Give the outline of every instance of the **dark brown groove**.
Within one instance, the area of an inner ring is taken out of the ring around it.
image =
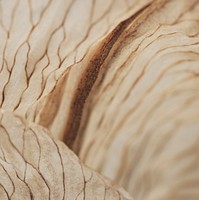
[[[127,19],[121,22],[104,40],[102,44],[96,50],[90,60],[86,66],[78,83],[75,90],[76,91],[73,97],[70,107],[69,113],[69,117],[67,121],[66,127],[64,128],[64,132],[63,141],[67,144],[69,148],[72,148],[76,138],[77,138],[84,106],[92,88],[96,81],[101,67],[107,58],[112,48],[119,37],[128,26],[134,20],[144,11],[152,4],[151,2],[145,6],[138,11]]]

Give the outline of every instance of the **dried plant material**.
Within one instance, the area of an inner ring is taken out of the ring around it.
[[[110,183],[102,177],[89,169],[82,164],[74,153],[65,146],[62,142],[56,141],[49,137],[48,131],[42,127],[32,123],[29,123],[24,119],[11,113],[3,112],[0,116],[1,121],[0,126],[0,146],[1,144],[0,153],[0,195],[1,199],[72,199],[103,199],[126,199],[124,200],[131,199],[123,190],[115,187],[111,187]]]
[[[197,200],[199,196],[199,156],[198,152],[199,132],[199,81],[198,77],[199,67],[199,1],[175,1],[156,1],[147,8],[133,21],[119,38],[102,67],[100,76],[92,90],[84,110],[84,115],[79,133],[79,141],[76,146],[79,150],[80,157],[87,165],[92,167],[121,185],[137,199],[153,200],[164,199],[190,199]]]
[[[7,199],[76,199],[133,199],[122,189],[117,189],[112,183],[122,186],[137,200],[181,200],[186,199],[199,200],[199,156],[198,152],[199,132],[199,103],[198,99],[199,85],[199,0],[193,0],[92,0],[57,0],[28,1],[16,0],[1,0],[0,5],[0,104],[2,109],[0,130],[1,158],[0,198]],[[111,183],[98,173],[111,179]],[[81,161],[91,168],[84,167]]]
[[[143,0],[138,3],[134,1],[128,3],[124,1],[116,0],[103,1],[79,0],[39,1],[2,0],[0,6],[1,19],[0,28],[0,51],[1,55],[0,62],[0,78],[1,82],[0,87],[0,104],[2,109],[12,111],[26,118],[31,121],[41,124],[51,130],[57,138],[62,138],[64,131],[70,107],[70,102],[75,91],[74,87],[83,66],[82,61],[92,45],[99,42],[103,37],[113,30],[116,25],[123,19],[140,9],[147,3]]]

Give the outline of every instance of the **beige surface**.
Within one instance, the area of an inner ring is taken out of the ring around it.
[[[97,173],[92,171],[83,165],[71,150],[68,149],[62,142],[56,141],[49,137],[49,132],[42,127],[27,121],[20,117],[8,112],[1,112],[0,115],[0,195],[1,200],[11,199],[16,200],[25,199],[23,200],[36,199],[40,200],[51,199],[59,200],[64,199],[72,200],[79,199],[98,200],[121,199],[126,200],[131,199],[127,193],[118,187],[114,187],[107,181]]]
[[[199,155],[198,151],[199,133],[199,81],[198,77],[199,69],[199,0],[101,0],[41,0],[0,0],[0,106],[1,110],[0,141],[1,146],[0,157],[1,164],[0,189],[0,199],[31,199],[31,195],[36,199],[130,199],[126,192],[113,186],[98,173],[110,178],[113,183],[124,187],[135,200],[199,200]],[[69,148],[76,152],[78,158]]]
[[[160,1],[155,6],[155,3],[143,12],[136,20],[132,22],[126,30],[119,38],[106,62],[103,67],[105,72],[103,77],[91,92],[89,102],[84,109],[85,116],[80,132],[84,134],[82,145],[80,149],[80,158],[88,165],[120,184],[138,200],[177,200],[188,199],[195,200],[199,199],[199,151],[198,147],[199,137],[199,15],[199,1],[177,1]],[[152,12],[153,6],[157,8]]]

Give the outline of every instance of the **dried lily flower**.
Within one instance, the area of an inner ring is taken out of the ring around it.
[[[199,0],[80,0],[0,0],[0,167],[0,199],[27,199],[109,200],[113,199],[158,200],[199,200],[199,155],[198,151],[199,133],[199,103],[198,99],[199,85]]]

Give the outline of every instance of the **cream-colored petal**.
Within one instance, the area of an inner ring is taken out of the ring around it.
[[[45,128],[29,122],[24,119],[9,112],[1,112],[0,115],[1,120],[0,123],[0,174],[0,188],[2,189],[0,195],[1,199],[7,195],[6,199],[39,199],[52,199],[61,200],[66,199],[70,200],[81,199],[94,199],[98,200],[123,199],[132,199],[126,192],[118,187],[112,185],[103,177],[83,165],[74,153],[65,146],[62,142],[56,141],[49,137],[49,133]]]

